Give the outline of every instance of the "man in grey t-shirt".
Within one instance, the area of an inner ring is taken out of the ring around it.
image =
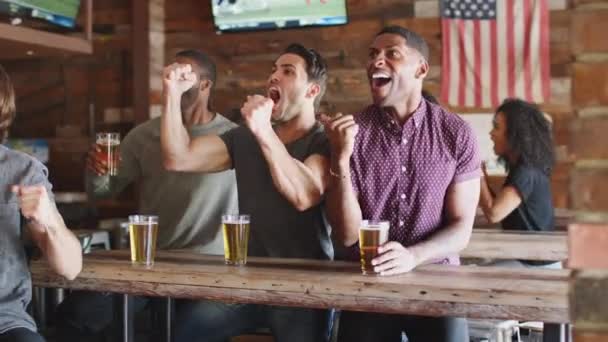
[[[92,185],[96,197],[106,197],[119,193],[129,184],[137,181],[139,186],[139,214],[159,215],[158,249],[177,249],[188,248],[202,253],[223,254],[223,241],[221,231],[221,214],[238,211],[235,173],[231,170],[210,174],[168,171],[163,168],[160,150],[160,119],[156,118],[139,125],[129,132],[120,145],[121,160],[117,176],[107,176],[107,165],[97,158],[94,149],[89,153],[88,168],[94,173]],[[215,63],[206,55],[196,50],[188,50],[177,53],[176,62],[187,64],[199,75],[199,81],[182,94],[182,120],[187,127],[189,136],[194,137],[221,134],[237,126],[221,115],[210,110],[209,101],[211,91],[216,79]],[[62,319],[60,333],[64,340],[82,340],[97,337],[110,325],[112,318],[112,297],[102,293],[75,292],[58,309]],[[135,308],[142,308],[148,300],[139,296],[135,301]]]
[[[31,298],[31,278],[25,251],[26,240],[38,247],[54,271],[68,279],[74,279],[82,268],[82,253],[79,241],[67,228],[54,203],[50,184],[47,178],[48,172],[45,166],[30,156],[10,149],[2,145],[8,133],[9,128],[15,116],[15,95],[9,77],[0,65],[0,341],[23,342],[40,342],[45,340],[36,331],[36,325],[26,311]]]
[[[249,255],[259,256],[326,259],[333,256],[328,230],[322,217],[321,204],[328,180],[329,153],[326,138],[315,118],[315,108],[323,95],[327,75],[325,63],[319,54],[298,44],[292,44],[277,58],[268,81],[267,97],[256,95],[248,97],[241,110],[245,126],[234,129],[220,136],[207,136],[191,139],[180,120],[180,94],[198,80],[188,65],[173,64],[164,70],[164,90],[166,107],[161,120],[161,142],[165,164],[170,170],[215,172],[232,168],[236,170],[240,212],[251,215]],[[176,319],[176,341],[224,341],[231,337],[260,326],[268,326],[278,342],[321,341],[324,312],[316,310],[271,307],[247,304],[227,304],[207,301],[182,311]]]

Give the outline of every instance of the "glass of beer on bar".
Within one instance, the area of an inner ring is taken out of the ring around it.
[[[378,247],[387,242],[388,241],[389,225],[389,221],[371,220],[362,220],[359,232],[360,259],[362,272],[365,275],[375,275],[379,273],[374,272],[374,268],[371,262],[378,254]]]
[[[133,265],[151,267],[154,263],[156,249],[158,230],[158,216],[142,215],[130,215],[129,220],[130,246],[131,250],[131,260]]]
[[[247,261],[248,243],[250,228],[250,215],[227,214],[222,216],[225,262],[230,265],[245,265]]]
[[[108,174],[115,177],[118,173],[118,168],[120,160],[120,154],[119,150],[120,142],[120,133],[113,133],[103,132],[96,134],[96,142],[98,154],[98,159],[106,161],[108,169]]]

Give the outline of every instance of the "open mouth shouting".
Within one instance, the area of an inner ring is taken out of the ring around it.
[[[370,76],[370,80],[371,86],[373,90],[377,90],[381,89],[385,87],[391,83],[392,79],[389,73],[385,71],[379,70],[375,70],[377,71],[372,72]]]
[[[277,108],[280,102],[281,98],[281,93],[280,88],[279,88],[275,86],[270,86],[267,92],[267,96],[274,102],[273,111]]]

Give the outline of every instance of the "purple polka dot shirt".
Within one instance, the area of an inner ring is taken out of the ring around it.
[[[461,117],[423,99],[417,110],[402,126],[388,114],[375,105],[369,106],[361,113],[355,116],[359,129],[351,161],[351,174],[353,186],[360,204],[363,219],[380,219],[390,221],[389,241],[397,241],[407,247],[429,238],[434,232],[445,226],[444,203],[448,187],[452,184],[480,177],[480,159],[477,141],[471,128]],[[458,255],[447,255],[437,263],[459,264]],[[358,244],[354,244],[348,254],[354,260],[358,259]]]

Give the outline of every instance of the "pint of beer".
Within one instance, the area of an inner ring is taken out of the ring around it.
[[[120,133],[96,133],[96,143],[98,152],[98,159],[106,161],[108,168],[108,175],[114,176],[118,174],[118,168],[120,160],[120,154],[119,150],[120,142]]]
[[[153,265],[155,256],[158,231],[158,216],[138,215],[129,216],[129,230],[130,236],[131,258],[132,264],[149,267]]]
[[[378,255],[377,248],[388,241],[389,225],[389,221],[367,220],[363,220],[359,230],[359,236],[360,258],[362,273],[366,275],[373,275],[377,274],[374,270],[371,261]]]
[[[250,219],[249,215],[223,215],[222,218],[224,245],[225,263],[232,265],[245,265],[247,261],[248,243],[250,227]]]

